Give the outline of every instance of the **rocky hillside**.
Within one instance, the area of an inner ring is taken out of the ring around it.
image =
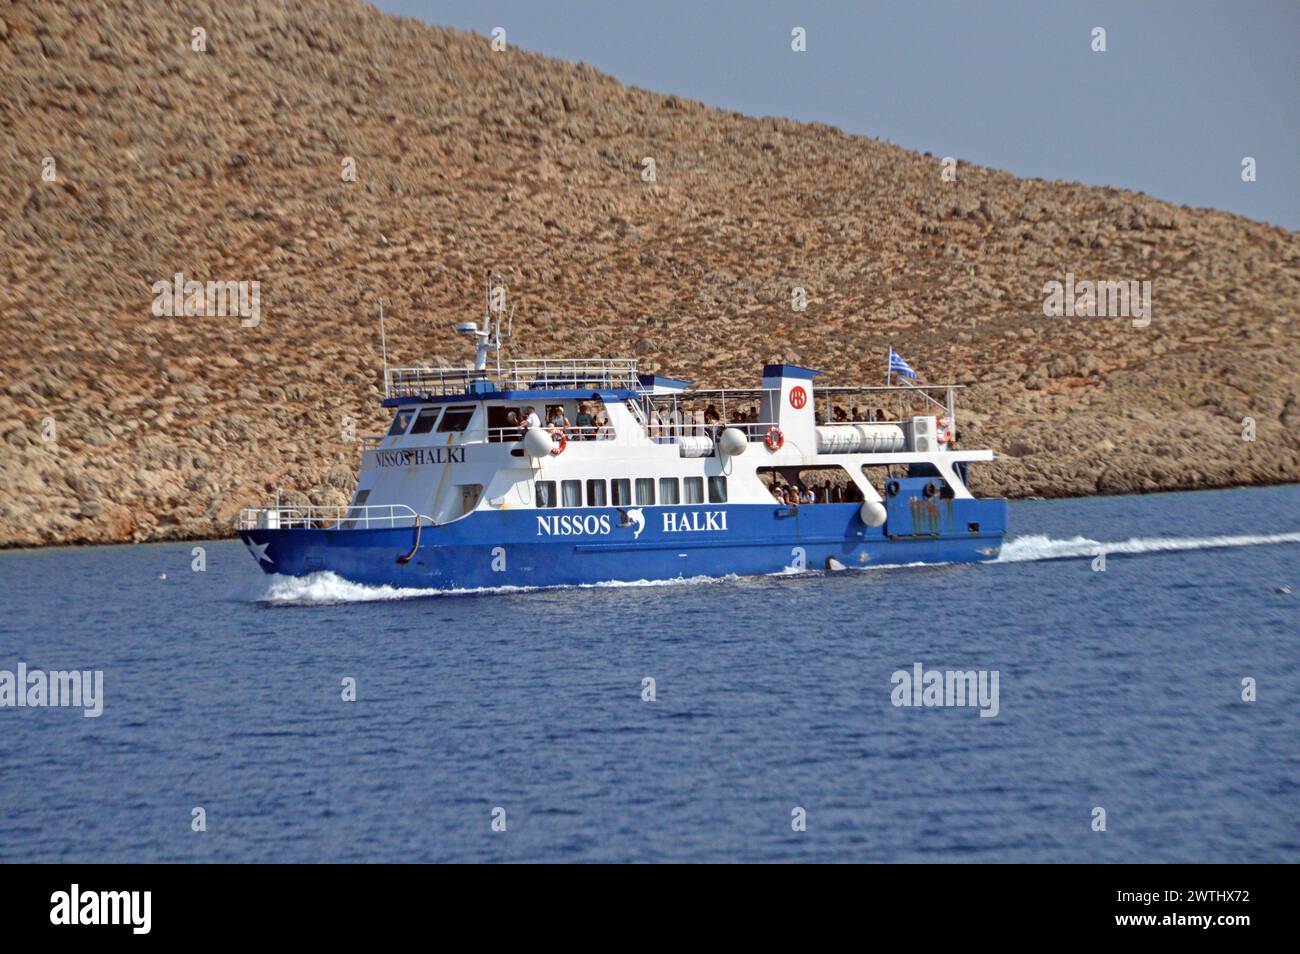
[[[1005,456],[984,472],[978,491],[1047,497],[1300,480],[1300,346],[1293,317],[1300,283],[1296,234],[1214,211],[1178,207],[1120,190],[1029,180],[959,162],[955,181],[943,181],[940,159],[823,126],[744,116],[624,86],[588,67],[491,46],[490,39],[389,16],[354,0],[0,2],[0,313],[6,338],[0,392],[0,545],[227,536],[239,506],[267,500],[277,487],[326,503],[346,500],[360,447],[346,436],[380,429],[376,298],[385,297],[391,357],[398,362],[461,361],[468,350],[448,324],[476,317],[486,270],[504,273],[516,304],[516,355],[626,354],[705,385],[756,384],[760,364],[776,356],[827,370],[835,383],[879,383],[888,342],[931,379],[967,382],[964,443],[989,443]],[[1124,318],[1044,317],[1044,284],[1070,273],[1081,279],[1153,282],[1152,322],[1140,329]],[[185,279],[260,282],[260,320],[155,315],[155,282]],[[791,309],[796,287],[807,290],[806,311]],[[1256,441],[1242,440],[1245,417],[1254,419]]]

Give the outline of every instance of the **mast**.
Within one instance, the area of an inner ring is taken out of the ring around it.
[[[481,325],[472,321],[458,323],[455,327],[456,332],[475,337],[476,344],[474,371],[485,373],[489,351],[496,350],[498,378],[500,374],[500,352],[502,344],[501,324],[502,318],[506,313],[504,281],[498,273],[492,272],[487,275],[485,286],[485,308]],[[506,332],[506,337],[510,337],[513,321],[513,304],[508,313],[510,330]],[[494,293],[499,287],[502,298],[500,304],[494,308]],[[496,315],[494,324],[493,311]]]

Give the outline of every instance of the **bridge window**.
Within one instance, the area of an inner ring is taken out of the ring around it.
[[[611,501],[614,506],[628,506],[632,504],[631,483],[630,479],[611,479]]]
[[[679,503],[679,490],[677,478],[666,478],[659,478],[659,491],[660,503],[664,505],[675,505]]]
[[[688,504],[698,503],[702,503],[704,499],[703,488],[703,477],[688,477],[683,480],[684,486],[684,502]]]
[[[430,407],[421,410],[410,431],[411,435],[425,434],[431,432],[442,408]]]
[[[556,485],[554,481],[537,481],[535,485],[536,503],[536,507],[541,508],[552,508],[556,506]]]
[[[582,504],[581,480],[566,480],[561,482],[561,494],[562,506],[567,507],[580,507]]]
[[[727,502],[727,478],[724,476],[710,476],[708,479],[708,492],[709,502],[714,503],[723,503]]]
[[[462,432],[467,428],[474,413],[474,407],[451,407],[447,409],[438,427],[438,432],[442,433],[453,432]]]
[[[587,481],[587,505],[594,507],[603,507],[607,505],[606,492],[606,483],[604,479],[593,479]]]
[[[396,414],[386,436],[399,436],[404,434],[414,415],[412,411],[408,410],[399,410]]]
[[[653,478],[637,478],[635,483],[636,499],[636,505],[655,505],[655,482]]]

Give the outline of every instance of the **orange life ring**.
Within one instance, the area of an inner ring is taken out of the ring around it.
[[[778,426],[774,425],[767,429],[764,441],[765,445],[770,452],[774,452],[778,450],[783,446],[784,442],[783,434]]]
[[[558,441],[557,446],[553,447],[550,452],[551,456],[558,456],[563,453],[567,446],[567,437],[562,429],[558,428],[554,428],[550,431],[550,435],[553,441]]]

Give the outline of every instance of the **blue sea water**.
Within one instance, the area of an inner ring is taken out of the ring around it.
[[[954,861],[1201,862],[1300,861],[1300,486],[1246,490],[1011,504],[1011,540],[999,564],[883,569],[656,585],[465,595],[421,595],[357,588],[336,580],[278,581],[262,576],[238,541],[207,542],[205,572],[191,570],[193,543],[0,552],[0,668],[103,670],[104,714],[86,719],[78,709],[0,708],[0,862],[215,861]],[[999,714],[983,719],[975,708],[900,708],[891,703],[891,674],[920,662],[928,668],[999,671]],[[1108,544],[1105,571],[1094,571],[1094,540]],[[1242,701],[1243,678],[1257,680],[1257,702]],[[343,678],[356,679],[356,702],[341,700]],[[192,809],[202,806],[207,831],[192,832]],[[793,809],[806,811],[806,831],[792,830]],[[644,678],[655,679],[656,701],[643,701]],[[1096,807],[1106,810],[1106,831],[1092,830]],[[504,809],[505,832],[491,828],[495,808]]]

